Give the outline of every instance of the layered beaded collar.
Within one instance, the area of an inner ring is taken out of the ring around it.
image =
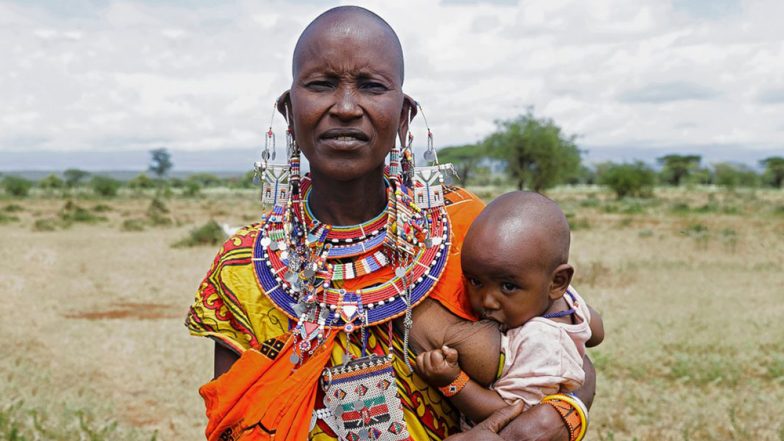
[[[253,260],[258,282],[277,308],[298,323],[295,331],[300,333],[303,341],[309,340],[326,329],[350,332],[357,328],[383,323],[403,314],[427,296],[441,276],[446,265],[449,250],[450,226],[444,207],[421,210],[413,203],[410,192],[404,187],[390,184],[388,188],[388,206],[384,212],[363,224],[351,226],[328,226],[315,219],[305,203],[300,209],[291,210],[284,204],[274,206],[264,223],[254,245]],[[380,284],[353,291],[346,289],[343,282],[381,269],[390,265],[395,268],[393,277]],[[310,181],[306,176],[302,181],[301,193],[307,197]],[[402,259],[398,249],[409,250]]]

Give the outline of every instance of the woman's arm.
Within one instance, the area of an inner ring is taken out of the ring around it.
[[[566,427],[558,412],[552,406],[540,404],[529,409],[508,424],[500,433],[501,438],[510,441],[568,441],[569,437]],[[574,392],[590,409],[595,394],[596,384],[596,372],[589,358],[585,356],[583,360],[583,366],[585,373],[585,380],[583,386]]]

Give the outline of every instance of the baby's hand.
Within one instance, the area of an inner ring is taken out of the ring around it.
[[[451,383],[459,374],[461,369],[458,364],[458,351],[447,346],[441,346],[443,348],[422,353],[417,356],[415,368],[416,372],[430,385],[436,387],[444,387]]]

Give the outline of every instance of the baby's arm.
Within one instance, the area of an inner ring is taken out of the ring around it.
[[[450,384],[457,378],[461,371],[458,361],[458,351],[447,346],[441,347],[443,348],[418,354],[415,368],[418,374],[430,385],[436,387],[444,387]],[[509,405],[495,392],[485,388],[470,378],[463,388],[456,394],[450,397],[450,401],[470,420],[479,423],[495,411]]]
[[[586,305],[590,312],[590,317],[589,326],[591,330],[591,335],[590,339],[586,343],[586,347],[594,347],[598,345],[603,341],[604,337],[604,332],[603,321],[599,313],[593,309],[590,305]]]

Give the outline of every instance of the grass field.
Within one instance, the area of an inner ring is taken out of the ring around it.
[[[255,194],[215,190],[199,199],[166,199],[166,209],[149,215],[150,199],[142,197],[107,200],[74,199],[69,206],[63,198],[1,199],[0,209],[0,270],[2,357],[0,361],[0,440],[201,440],[204,417],[197,387],[211,377],[212,342],[190,337],[182,324],[188,306],[218,247],[171,247],[209,219],[237,226],[259,217]],[[615,201],[609,194],[590,188],[565,188],[550,192],[569,215],[573,228],[572,261],[576,267],[575,285],[604,317],[607,335],[604,344],[590,352],[600,374],[588,440],[784,440],[784,192],[658,189],[655,199]],[[499,189],[478,188],[476,193],[489,198]]]

